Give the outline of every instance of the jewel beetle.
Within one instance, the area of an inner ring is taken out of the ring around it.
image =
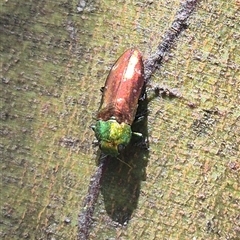
[[[142,134],[132,132],[131,126],[134,120],[138,106],[138,102],[143,90],[145,81],[144,80],[144,69],[142,56],[139,50],[132,48],[124,52],[115,63],[111,69],[104,86],[103,89],[101,104],[97,114],[97,121],[93,129],[101,150],[105,155],[118,156],[122,149],[128,145],[131,139],[133,134],[140,135]]]

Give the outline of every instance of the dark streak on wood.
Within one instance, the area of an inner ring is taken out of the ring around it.
[[[103,175],[104,170],[107,164],[107,159],[105,156],[105,158],[101,160],[95,172],[92,176],[90,181],[87,195],[84,200],[83,204],[83,208],[79,215],[78,216],[78,240],[84,240],[88,239],[89,235],[89,231],[92,223],[92,219],[95,207],[95,205],[97,201],[100,190],[101,184],[101,179]]]
[[[155,71],[162,63],[163,58],[166,53],[169,52],[177,38],[180,34],[186,27],[186,22],[189,17],[194,10],[198,1],[199,0],[187,0],[182,3],[169,30],[165,34],[162,43],[158,47],[155,53],[147,59],[144,63],[145,79],[146,83],[149,81],[152,75]],[[95,205],[97,201],[101,186],[101,179],[103,175],[104,170],[107,165],[107,157],[100,161],[100,163],[92,177],[89,186],[88,192],[86,198],[84,199],[82,212],[78,215],[78,240],[87,240],[89,237],[89,233],[92,222],[93,212],[94,214]]]
[[[164,35],[163,40],[159,45],[155,53],[148,58],[144,63],[144,67],[145,79],[146,83],[148,83],[152,75],[155,71],[155,70],[159,68],[162,63],[163,58],[166,54],[172,47],[177,38],[180,34],[186,27],[186,22],[189,17],[194,10],[198,1],[199,0],[187,0],[181,4],[180,9],[179,9],[171,26],[170,29],[168,29]]]

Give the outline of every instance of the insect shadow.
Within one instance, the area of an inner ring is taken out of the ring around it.
[[[144,99],[139,100],[139,104],[135,120],[132,126],[132,131],[137,132],[142,134],[142,137],[136,136],[133,135],[129,144],[118,157],[106,156],[107,163],[101,181],[101,191],[104,201],[105,208],[107,213],[111,218],[114,221],[120,224],[127,224],[130,219],[133,212],[137,207],[141,187],[141,183],[146,177],[146,168],[148,161],[149,154],[148,147],[148,138],[147,117],[148,113],[147,108],[148,101],[145,93]]]

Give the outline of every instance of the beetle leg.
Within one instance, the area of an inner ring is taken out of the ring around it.
[[[94,147],[98,147],[99,146],[99,142],[97,140],[93,140],[92,144]]]
[[[151,102],[154,98],[159,97],[163,97],[161,98],[167,97],[171,99],[172,98],[178,98],[182,100],[188,107],[193,108],[195,108],[199,105],[193,102],[189,102],[176,88],[169,88],[166,86],[159,86],[153,87],[149,85],[148,86],[148,94],[147,99],[148,103]]]
[[[156,86],[154,87],[150,85],[148,85],[148,99],[147,97],[148,103],[154,99],[154,98],[159,97],[179,98],[183,98],[182,94],[175,88],[170,88],[166,86]]]
[[[147,110],[145,110],[145,111],[141,113],[136,115],[135,118],[134,123],[138,123],[144,120],[145,118],[146,116],[147,118],[147,114],[150,112]]]
[[[133,144],[136,145],[136,146],[141,148],[143,149],[147,149],[149,148],[149,144],[148,139],[143,136],[143,134],[137,132],[133,132],[133,138],[135,135],[136,142]]]
[[[143,134],[141,133],[135,132],[131,133],[134,135],[132,136],[135,136],[139,138],[143,138]]]

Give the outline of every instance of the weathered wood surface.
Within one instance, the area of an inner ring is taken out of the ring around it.
[[[100,89],[103,85],[111,65],[124,50],[132,46],[138,47],[147,58],[153,53],[173,20],[180,1],[133,1],[129,2],[119,1],[87,1],[83,11],[77,1],[30,1],[5,1],[0,8],[1,91],[1,173],[2,177],[1,196],[1,239],[75,239],[77,235],[77,216],[88,187],[91,175],[96,168],[96,149],[92,145],[94,134],[90,128],[101,97]],[[90,239],[236,239],[239,234],[240,188],[239,180],[240,112],[240,89],[239,10],[239,1],[218,1],[201,1],[196,14],[189,19],[189,26],[182,34],[170,55],[165,56],[164,65],[156,72],[151,80],[151,84],[164,84],[179,90],[183,96],[198,107],[191,109],[180,99],[156,99],[149,104],[148,131],[150,148],[147,157],[139,161],[143,171],[142,176],[133,170],[129,174],[129,178],[119,179],[113,164],[106,170],[108,174],[97,205]],[[124,217],[124,206],[128,196],[132,198],[132,217],[127,226],[121,227],[111,220],[120,216]],[[120,169],[128,168],[120,163]],[[136,181],[136,187],[130,184]],[[135,200],[130,194],[135,193]]]

